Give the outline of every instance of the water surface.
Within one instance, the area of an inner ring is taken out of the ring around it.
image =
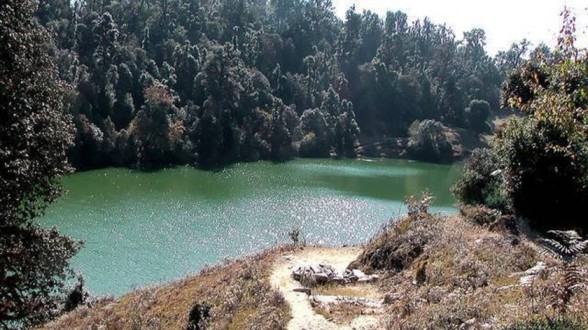
[[[188,168],[169,169],[147,173],[124,169],[107,169],[74,174],[64,179],[67,195],[50,207],[42,222],[45,226],[58,226],[62,233],[85,241],[85,247],[73,260],[73,266],[84,274],[88,288],[94,294],[122,294],[136,287],[171,280],[190,273],[228,257],[235,258],[289,240],[287,233],[294,228],[301,229],[303,238],[310,244],[340,245],[361,243],[370,238],[385,222],[403,212],[402,201],[406,195],[418,193],[427,188],[435,195],[435,211],[453,212],[454,199],[448,191],[460,172],[460,165],[446,166],[394,160],[297,160],[283,164],[261,162],[235,165],[218,172],[209,172]]]

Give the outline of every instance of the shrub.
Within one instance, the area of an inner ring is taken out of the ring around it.
[[[465,110],[466,118],[468,124],[470,128],[480,133],[489,131],[490,126],[486,123],[490,115],[490,106],[488,102],[483,100],[472,100],[469,105]]]
[[[425,120],[420,122],[416,131],[414,128],[410,129],[410,136],[408,146],[408,151],[411,157],[417,160],[441,163],[450,162],[453,156],[453,152],[452,147],[445,134],[443,125],[439,122],[432,120]]]
[[[210,316],[210,306],[205,304],[195,303],[192,307],[189,314],[187,330],[195,330],[206,329],[207,322]]]
[[[506,172],[505,185],[515,213],[529,219],[534,227],[542,230],[579,228],[588,229],[587,224],[582,222],[578,215],[584,211],[584,206],[588,199],[588,188],[586,184],[588,177],[588,157],[586,145],[574,143],[567,138],[566,133],[554,127],[546,125],[532,118],[516,118],[511,120],[499,141],[494,148],[501,161]]]
[[[477,206],[464,206],[460,208],[460,212],[463,217],[467,220],[477,225],[483,226],[487,226],[495,222],[499,217],[499,213],[494,211],[493,210],[481,205]]]
[[[452,188],[452,192],[462,204],[469,205],[484,205],[490,208],[506,211],[510,211],[510,203],[504,183],[502,166],[495,151],[488,149],[475,149],[466,163],[462,175],[455,185]]]
[[[567,9],[562,14],[564,21],[558,46],[558,56],[551,58],[541,57],[533,59],[523,65],[503,86],[504,105],[521,110],[525,117],[511,119],[508,125],[497,137],[491,151],[475,154],[466,166],[463,177],[453,190],[463,203],[474,204],[478,203],[496,207],[496,201],[493,197],[505,194],[514,214],[528,218],[533,227],[540,230],[559,229],[581,229],[586,232],[588,225],[579,214],[583,214],[584,206],[588,200],[588,92],[588,57],[574,47],[575,20]],[[487,175],[502,172],[500,180]]]

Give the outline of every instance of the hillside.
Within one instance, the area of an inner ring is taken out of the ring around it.
[[[43,329],[186,329],[191,308],[196,303],[210,305],[210,316],[207,320],[210,329],[491,329],[538,329],[542,323],[544,329],[585,329],[588,316],[588,296],[581,294],[572,295],[564,302],[567,276],[562,261],[541,252],[537,234],[528,229],[524,222],[486,212],[483,208],[468,209],[457,216],[445,217],[423,213],[413,214],[391,224],[362,248],[349,247],[333,248],[286,246],[240,260],[228,262],[202,271],[198,274],[169,284],[137,290],[116,300],[105,299],[95,302],[92,307],[82,307],[47,325]],[[358,268],[381,277],[374,283],[343,285],[323,285],[307,281],[311,294],[291,291],[304,286],[290,278],[291,272],[301,266],[328,263],[341,272],[350,263],[350,268]],[[584,275],[588,259],[581,256],[575,266]],[[548,320],[558,320],[569,327],[548,327]]]
[[[510,52],[501,52],[495,59],[485,51],[486,33],[477,28],[458,36],[445,24],[427,19],[411,21],[406,13],[392,10],[384,15],[349,8],[344,19],[336,17],[332,1],[280,0],[264,1],[242,0],[146,0],[142,1],[94,0],[75,2],[68,0],[41,0],[35,18],[54,36],[47,49],[58,66],[59,77],[68,87],[64,100],[66,110],[72,117],[76,129],[74,145],[69,152],[69,160],[79,170],[116,166],[148,168],[185,164],[212,169],[237,162],[264,160],[284,161],[297,157],[356,157],[355,148],[372,140],[384,141],[392,137],[407,138],[409,126],[415,121],[433,120],[448,127],[476,132],[482,131],[490,113],[500,108],[500,85],[519,60]]]

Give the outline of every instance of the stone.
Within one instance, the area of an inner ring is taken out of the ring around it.
[[[547,268],[544,262],[538,262],[535,266],[525,271],[523,274],[528,275],[536,275],[540,273],[545,270]]]
[[[366,274],[362,271],[358,269],[353,269],[352,272],[353,276],[357,277],[358,279],[361,278],[366,277]]]
[[[354,282],[366,283],[375,281],[379,279],[379,276],[375,275],[367,275],[362,271],[358,269],[346,269],[343,275],[339,274],[333,267],[329,265],[320,264],[316,265],[301,266],[292,272],[292,276],[295,280],[299,281],[303,278],[314,280],[316,283],[323,284],[333,283],[338,284],[346,284]]]
[[[329,282],[329,277],[327,274],[323,273],[317,273],[313,275],[317,283],[321,284],[325,284]]]
[[[311,289],[309,288],[304,287],[300,288],[297,288],[293,289],[293,292],[298,292],[307,294],[309,297],[311,294]]]
[[[402,298],[402,294],[398,293],[393,293],[395,294],[387,294],[384,296],[384,300],[383,303],[386,304],[391,304],[398,300],[399,300]]]

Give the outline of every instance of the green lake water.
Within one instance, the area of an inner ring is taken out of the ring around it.
[[[124,169],[107,169],[74,174],[64,179],[63,183],[68,192],[61,200],[51,206],[41,222],[46,226],[57,226],[63,234],[85,241],[85,246],[73,260],[74,268],[83,273],[89,290],[96,295],[110,294],[119,295],[138,287],[172,280],[197,271],[205,265],[215,264],[226,258],[238,257],[290,240],[286,232],[299,227],[307,243],[328,245],[359,244],[373,236],[384,223],[404,212],[402,201],[406,195],[419,193],[428,188],[435,196],[434,211],[455,213],[454,200],[449,191],[462,167],[458,165],[448,166],[393,160],[297,160],[283,164],[261,162],[235,165],[214,173],[188,168],[167,169],[155,172],[141,172]]]

